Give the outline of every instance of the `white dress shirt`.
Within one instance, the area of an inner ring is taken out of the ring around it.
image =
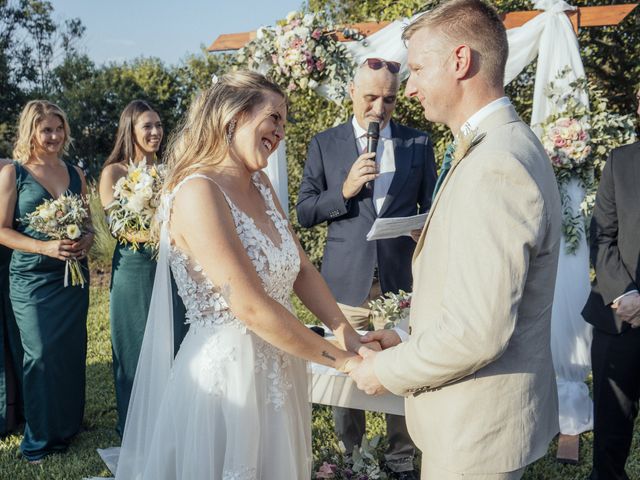
[[[376,212],[379,214],[383,205],[394,175],[396,169],[393,143],[390,124],[387,124],[380,132],[380,136],[376,152],[376,162],[379,175],[373,184],[373,201]],[[365,152],[367,144],[367,131],[360,126],[355,117],[352,117],[352,124],[359,151],[360,153]]]
[[[481,122],[493,113],[501,108],[511,105],[511,103],[508,97],[504,96],[491,102],[483,107],[475,113],[465,122],[461,128],[461,131],[466,134],[476,129]]]

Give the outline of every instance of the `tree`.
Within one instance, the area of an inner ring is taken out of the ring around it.
[[[11,141],[17,117],[23,105],[31,97],[48,97],[53,84],[52,71],[55,65],[66,57],[75,54],[77,41],[82,37],[85,28],[79,19],[69,19],[60,24],[52,19],[53,8],[51,2],[35,0],[0,0],[0,156],[9,156],[11,151]]]

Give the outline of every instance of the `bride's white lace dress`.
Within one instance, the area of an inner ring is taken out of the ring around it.
[[[169,374],[151,436],[144,448],[144,467],[139,465],[128,473],[119,469],[117,478],[137,478],[159,480],[211,480],[310,479],[312,460],[310,426],[311,422],[306,362],[283,352],[252,333],[230,311],[218,287],[204,275],[202,267],[175,246],[170,246],[168,259],[181,297],[185,305],[189,331],[181,345]],[[264,199],[268,214],[279,232],[280,243],[274,242],[256,226],[251,218],[236,207],[225,194],[235,222],[237,233],[268,294],[291,311],[290,297],[300,264],[297,248],[286,221],[276,209],[270,189],[260,181],[260,176],[257,172],[252,178]]]

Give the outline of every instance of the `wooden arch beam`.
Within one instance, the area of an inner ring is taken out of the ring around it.
[[[618,25],[635,9],[638,4],[621,4],[605,6],[581,7],[575,11],[567,12],[577,34],[579,28],[590,27]],[[233,50],[238,50],[256,37],[256,31],[239,33],[225,34],[220,35],[208,48],[208,52],[215,52]],[[506,13],[501,15],[506,29],[517,28],[543,12],[538,10],[531,11],[519,11]],[[382,29],[391,23],[387,21],[381,22],[364,22],[345,26],[345,28],[356,29],[366,37]],[[341,31],[326,32],[332,34],[337,41],[353,41],[345,38]]]

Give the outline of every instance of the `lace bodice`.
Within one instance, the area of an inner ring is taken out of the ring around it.
[[[260,179],[260,173],[253,173],[252,180],[264,199],[268,215],[274,224],[280,236],[280,244],[276,245],[269,237],[256,226],[252,218],[237,207],[223,191],[223,193],[233,215],[237,233],[262,282],[263,287],[269,296],[291,310],[290,297],[300,266],[300,260],[296,244],[288,227],[288,222],[276,208],[271,191]],[[178,290],[186,309],[186,322],[203,326],[228,324],[243,325],[232,313],[223,297],[221,287],[215,285],[204,275],[203,268],[175,245],[170,248],[169,260]],[[196,177],[211,179],[203,175],[195,174],[186,178],[175,187],[172,197],[184,183],[190,179]]]

